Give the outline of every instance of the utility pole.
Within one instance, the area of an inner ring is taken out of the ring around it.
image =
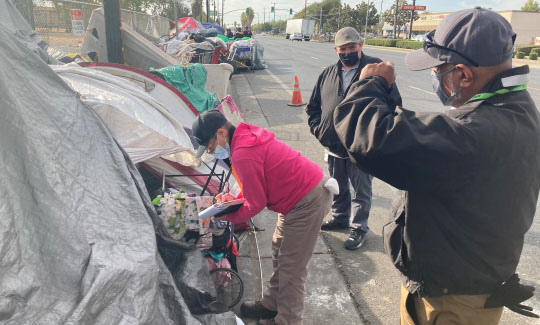
[[[408,39],[410,40],[412,36],[412,29],[414,17],[414,10],[415,9],[411,10],[411,13],[409,33]],[[413,8],[415,5],[415,0],[413,0]]]
[[[321,15],[319,19],[319,35],[321,35],[322,31],[322,27],[321,29],[322,23],[322,5],[321,7]]]
[[[110,1],[104,1],[104,12],[106,36],[107,55],[107,59],[109,63],[116,63],[123,64],[122,41],[121,32],[121,13],[120,0],[112,0]]]
[[[263,9],[263,30],[264,32],[265,18],[265,6]]]
[[[341,5],[341,0],[339,2],[338,14],[337,27],[338,31],[340,28],[340,21]]]
[[[305,6],[304,15],[304,19],[307,19],[307,0],[305,0]]]
[[[364,39],[368,38],[367,37],[367,31],[368,21],[369,5],[369,0],[368,0],[366,10],[366,21],[365,26]]]
[[[206,16],[207,22],[209,22],[210,12],[209,14],[210,9],[209,0],[206,0]]]
[[[397,32],[398,16],[398,12],[399,0],[396,0],[394,12],[394,33],[393,37],[394,39],[397,38]]]
[[[224,22],[224,4],[225,0],[222,0],[222,16],[221,23],[223,28],[225,27]]]
[[[379,33],[378,37],[380,38],[382,33],[382,28],[384,24],[382,18],[382,8],[383,0],[381,0],[381,7],[379,19]]]
[[[177,5],[176,0],[173,0],[174,13],[175,23],[175,33],[177,36],[178,32],[178,22]]]
[[[276,8],[276,4],[274,1],[273,5],[274,3],[274,18],[273,16],[274,28],[275,26],[275,16]]]

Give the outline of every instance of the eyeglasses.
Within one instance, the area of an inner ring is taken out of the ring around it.
[[[436,48],[456,53],[469,62],[473,65],[476,66],[480,66],[475,61],[469,58],[463,54],[453,49],[436,44],[434,40],[433,39],[434,33],[435,35],[435,30],[431,30],[425,37],[425,40],[423,46],[424,51],[428,53],[428,49],[431,48]]]

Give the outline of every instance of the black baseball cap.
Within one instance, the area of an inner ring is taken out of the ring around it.
[[[509,46],[510,42],[514,43],[516,35],[513,31],[511,25],[503,16],[491,10],[478,7],[459,11],[450,14],[444,18],[436,29],[427,34],[423,48],[409,53],[405,58],[405,63],[410,70],[425,70],[445,63],[460,64],[466,64],[470,66],[491,66],[500,64],[513,57],[514,46]]]
[[[199,146],[196,153],[197,158],[202,156],[206,150],[208,143],[212,137],[216,134],[217,130],[228,122],[226,118],[216,109],[212,109],[204,112],[198,115],[192,126],[193,138],[198,142]]]

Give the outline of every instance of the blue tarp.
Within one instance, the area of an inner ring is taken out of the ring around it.
[[[201,22],[204,28],[209,29],[209,28],[213,28],[217,29],[217,30],[220,34],[224,34],[225,32],[224,28],[221,27],[213,23]]]

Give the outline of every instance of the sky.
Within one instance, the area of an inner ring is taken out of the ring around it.
[[[434,13],[439,12],[450,12],[477,6],[488,8],[498,11],[507,10],[520,10],[527,0],[478,0],[466,1],[460,0],[456,1],[440,0],[416,0],[416,5],[425,5],[427,11]],[[232,25],[235,20],[239,24],[242,10],[235,11],[228,13],[226,12],[238,9],[244,9],[251,6],[255,12],[254,24],[263,22],[263,12],[266,7],[266,21],[268,21],[270,8],[273,3],[259,0],[216,0],[216,6],[219,2],[220,13],[222,1],[225,1],[224,6],[224,23]],[[284,10],[276,10],[276,20],[290,19],[289,11],[289,7],[295,11],[299,11],[303,9],[305,4],[305,0],[275,0],[275,8]],[[375,0],[376,7],[379,12],[382,4],[382,11],[388,10],[395,1],[387,0]],[[362,2],[361,0],[342,0],[342,3],[347,4],[353,7]],[[307,5],[316,2],[320,1],[307,0]],[[412,0],[407,1],[412,5]],[[273,20],[273,14],[269,18]],[[210,0],[211,3],[215,0]]]

